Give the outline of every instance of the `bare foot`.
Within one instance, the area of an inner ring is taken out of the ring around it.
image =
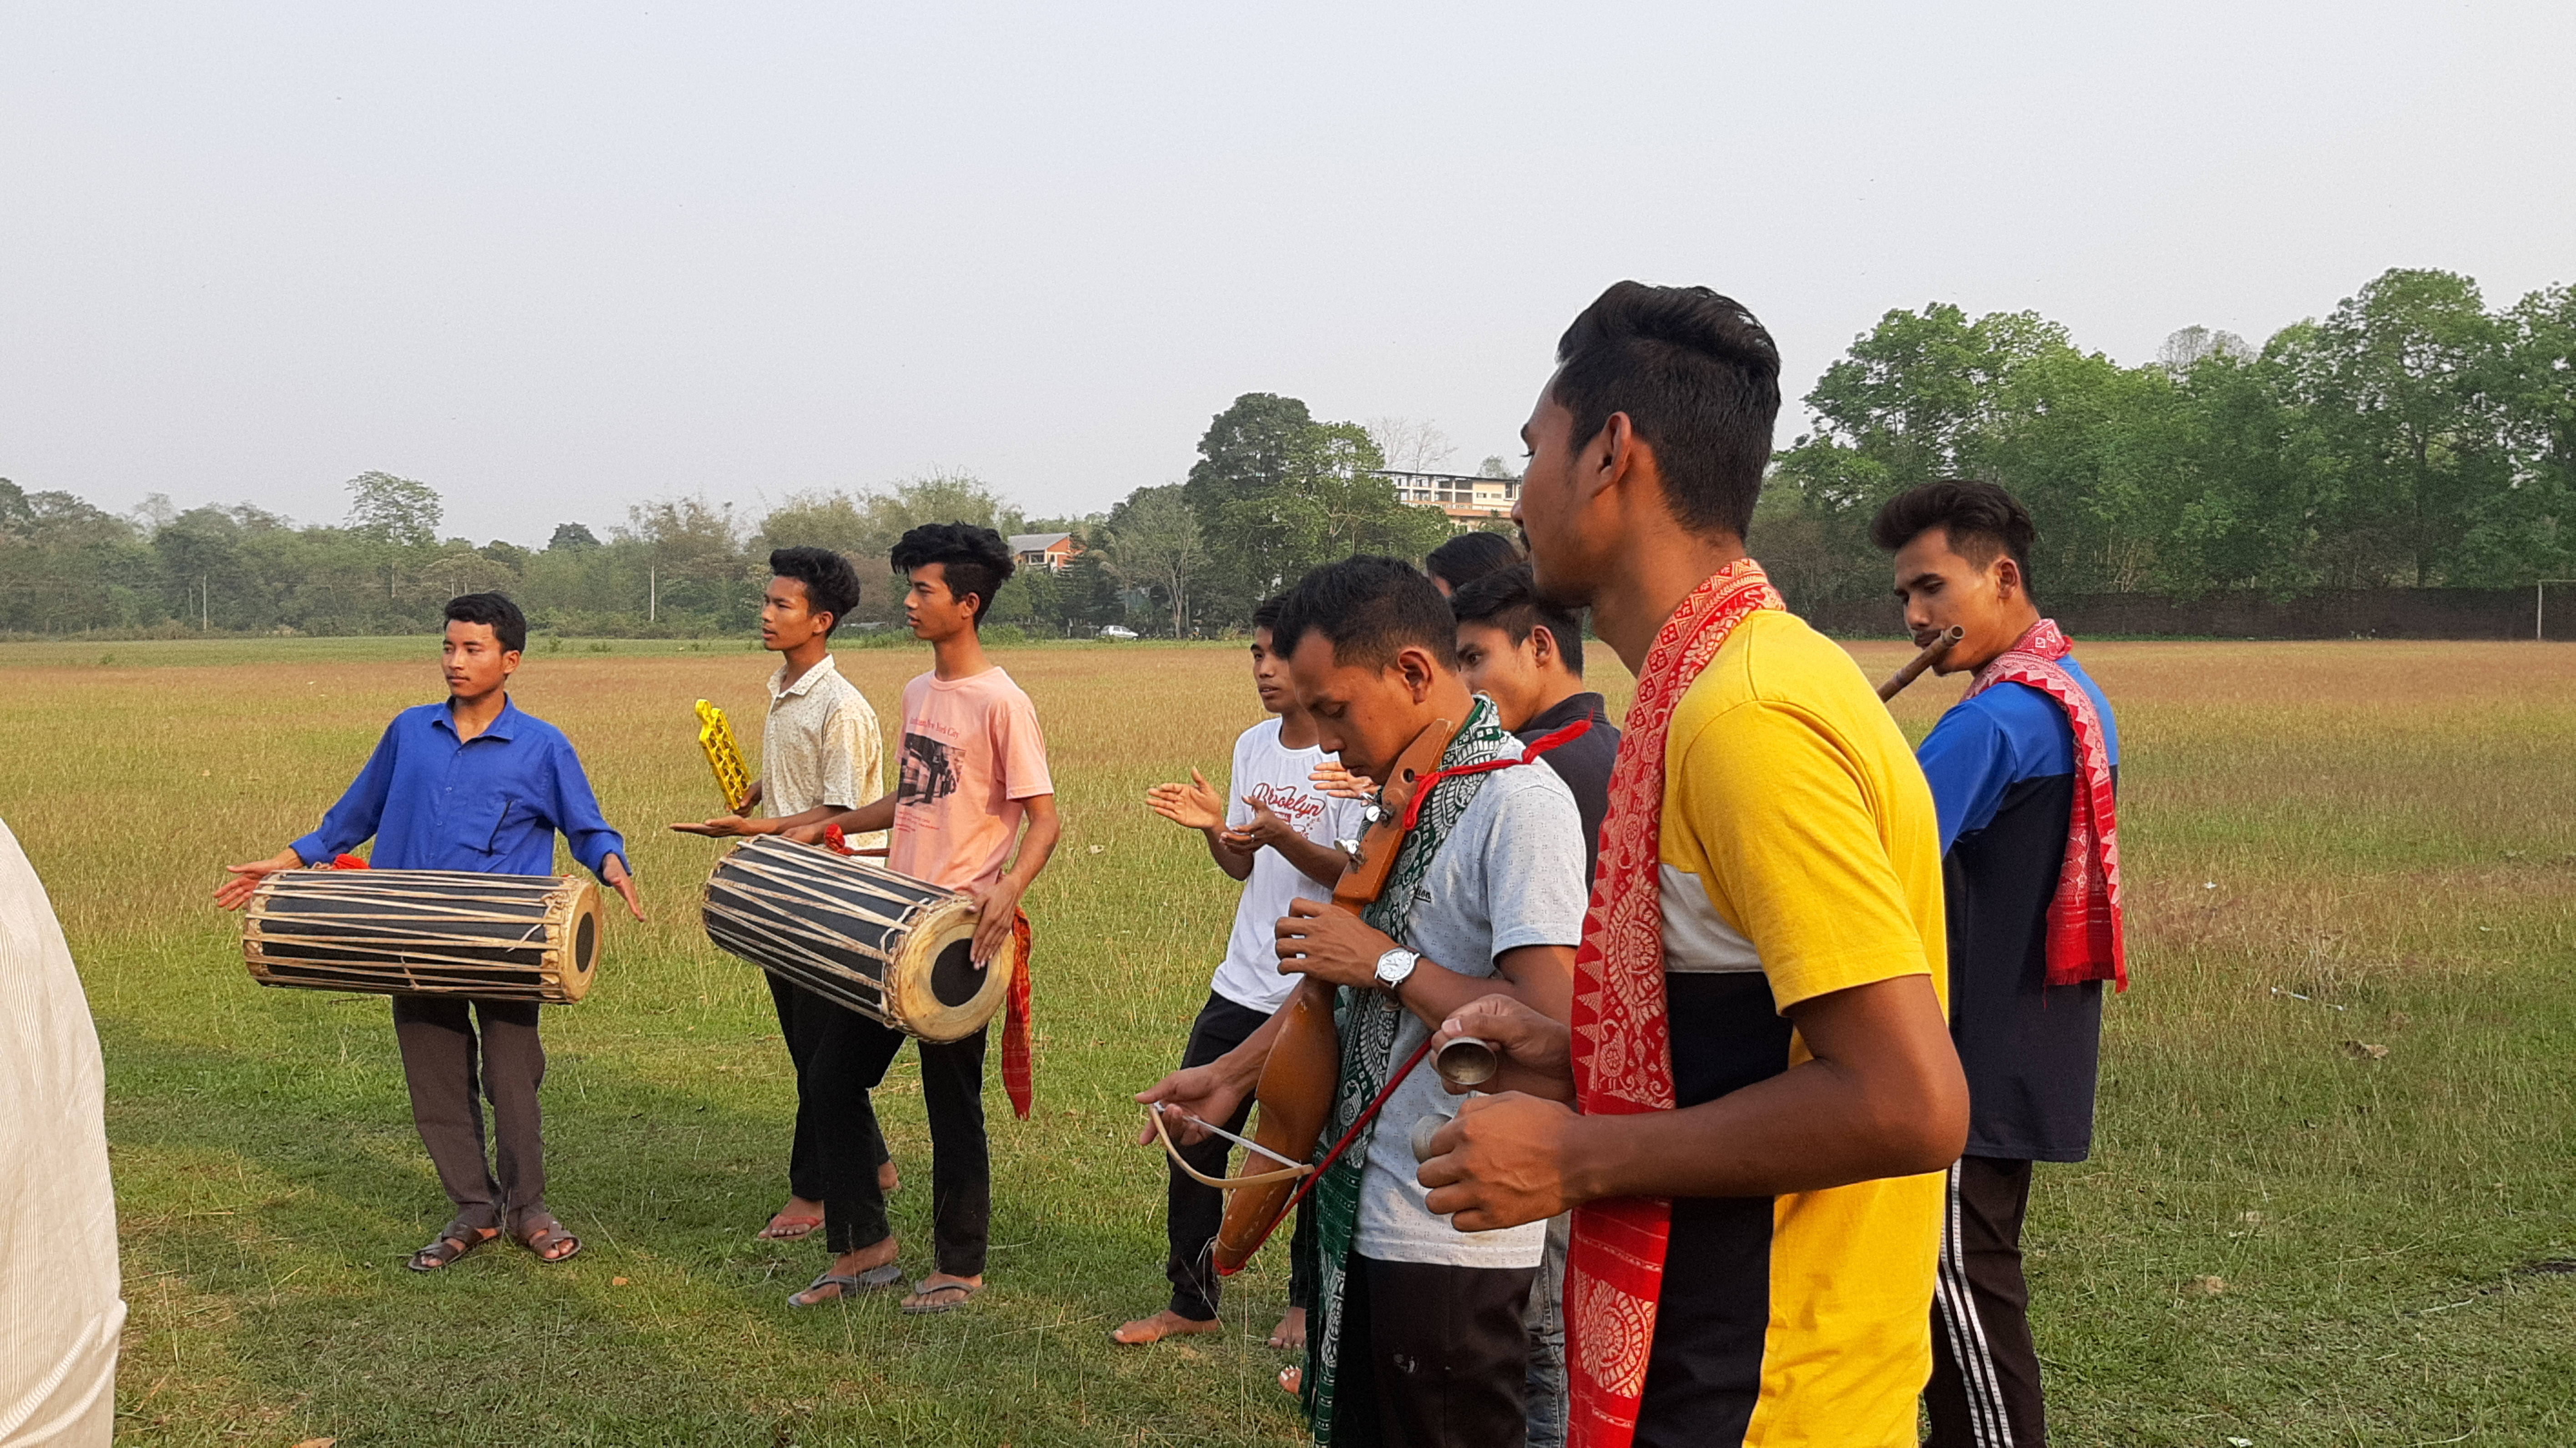
[[[1292,1306],[1286,1312],[1267,1340],[1268,1346],[1274,1349],[1304,1351],[1307,1343],[1307,1309]]]
[[[890,1159],[879,1165],[877,1172],[878,1185],[882,1194],[891,1194],[900,1187],[900,1177],[895,1163]]]
[[[1148,1317],[1128,1322],[1109,1333],[1113,1342],[1123,1345],[1147,1345],[1167,1337],[1218,1333],[1222,1331],[1222,1324],[1218,1319],[1198,1320],[1185,1318],[1166,1308]]]
[[[1293,1397],[1300,1396],[1302,1388],[1302,1367],[1291,1366],[1281,1370],[1277,1378],[1278,1383],[1282,1390]]]
[[[757,1235],[760,1239],[784,1241],[805,1238],[824,1225],[824,1208],[822,1203],[792,1195],[786,1203]]]
[[[936,1272],[916,1284],[916,1291],[900,1303],[901,1312],[912,1315],[937,1314],[951,1311],[964,1306],[984,1290],[984,1276],[963,1277],[952,1274]]]
[[[897,1260],[899,1245],[897,1238],[891,1234],[883,1240],[866,1248],[839,1254],[834,1258],[829,1270],[832,1275],[856,1278],[891,1267]],[[819,1283],[790,1298],[795,1306],[811,1306],[849,1295],[848,1290],[837,1284]]]

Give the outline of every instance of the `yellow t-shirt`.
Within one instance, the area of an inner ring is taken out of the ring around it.
[[[1659,856],[1676,1086],[1681,1105],[1695,1105],[1787,1070],[1809,1056],[1781,1011],[1816,996],[1905,975],[1928,974],[1946,999],[1945,934],[1937,819],[1929,789],[1905,739],[1850,657],[1796,617],[1775,610],[1746,618],[1686,693],[1670,723]],[[1909,1448],[1916,1442],[1916,1400],[1930,1369],[1929,1321],[1945,1192],[1943,1173],[1768,1198],[1677,1202],[1644,1421],[1692,1421],[1692,1442]]]

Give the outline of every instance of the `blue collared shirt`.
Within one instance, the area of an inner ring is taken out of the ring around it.
[[[559,730],[506,702],[500,715],[477,737],[460,743],[446,702],[408,708],[393,719],[364,769],[317,829],[291,846],[306,863],[325,862],[374,836],[373,867],[393,869],[433,869],[532,875],[554,874],[554,833],[561,831],[579,862],[597,874],[612,853],[624,858],[625,841],[605,820],[571,744]]]

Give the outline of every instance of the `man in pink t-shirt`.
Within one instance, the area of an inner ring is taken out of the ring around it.
[[[977,629],[991,599],[1015,569],[1011,555],[993,529],[935,523],[908,530],[892,552],[892,564],[909,579],[904,611],[913,633],[933,646],[934,669],[910,681],[904,692],[899,784],[893,794],[787,833],[809,839],[835,823],[849,833],[890,829],[889,868],[976,897],[981,913],[971,949],[980,967],[1010,944],[1021,898],[1053,852],[1061,832],[1039,724],[1027,695],[983,654]],[[856,1012],[835,1010],[816,1047],[816,1074],[837,1088],[820,1133],[826,1237],[834,1262],[791,1305],[816,1305],[900,1282],[902,1273],[875,1168],[876,1121],[870,1096],[907,1037]],[[917,1043],[930,1133],[936,1267],[901,1304],[907,1313],[945,1313],[982,1291],[990,1213],[990,1170],[982,1101],[986,1031],[952,1043]]]

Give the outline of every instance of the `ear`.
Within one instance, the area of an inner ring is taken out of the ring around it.
[[[2009,552],[1999,552],[1994,567],[1994,574],[1997,594],[2000,598],[2007,599],[2026,594],[2025,582],[2019,565]]]
[[[1628,414],[1614,411],[1596,436],[1583,443],[1578,454],[1577,485],[1587,499],[1617,487],[1627,481],[1643,445]]]
[[[1543,670],[1553,666],[1561,656],[1551,629],[1546,624],[1533,624],[1528,642],[1534,664]]]
[[[1408,645],[1400,650],[1390,667],[1398,673],[1415,703],[1419,704],[1425,701],[1440,671],[1428,651],[1418,645]]]

